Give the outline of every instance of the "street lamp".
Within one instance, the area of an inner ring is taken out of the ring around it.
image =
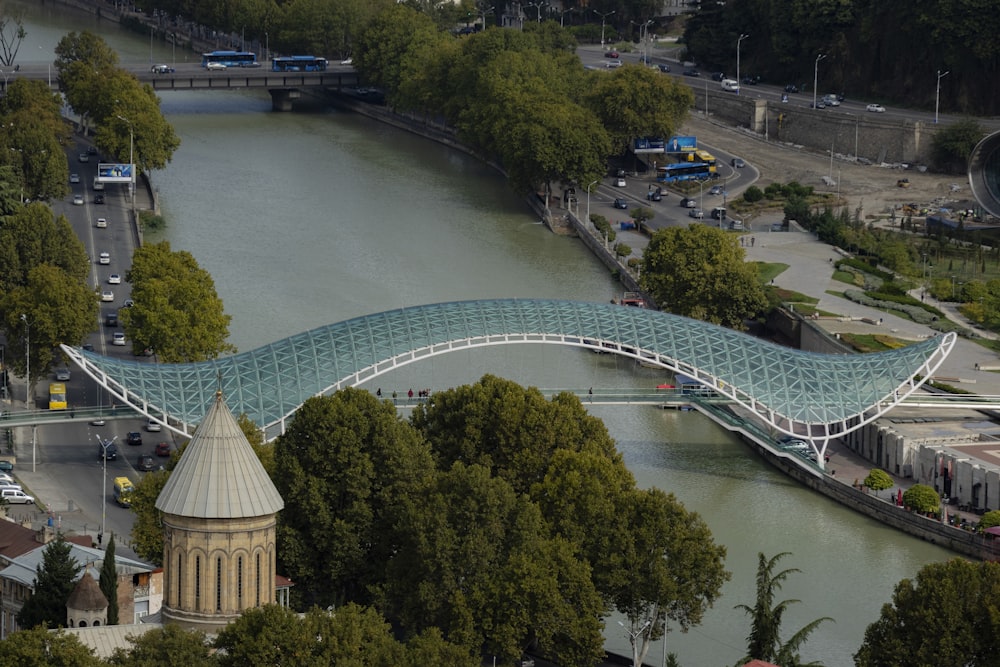
[[[641,24],[631,21],[629,23],[640,27],[640,32],[641,56],[643,64],[648,64],[648,56],[646,40],[648,33],[648,26],[652,24],[653,20],[651,19]]]
[[[746,34],[741,34],[738,39],[737,44],[737,61],[736,78],[738,86],[737,87],[737,95],[741,94],[740,93],[740,87],[742,83],[740,76],[740,50],[741,42],[750,36]]]
[[[535,7],[537,11],[537,22],[540,23],[541,11],[543,7],[548,6],[548,3],[544,2],[538,2],[536,3],[530,3],[525,6],[530,7]]]
[[[951,71],[946,71],[942,73],[939,69],[937,72],[936,99],[935,97],[935,112],[934,123],[937,124],[939,119],[939,110],[940,88],[940,81],[943,77],[948,75]]]
[[[129,155],[131,176],[130,181],[130,195],[132,207],[132,211],[133,221],[135,218],[135,201],[136,167],[133,159],[134,139],[134,134],[132,124],[129,120],[120,115],[116,115],[116,117],[126,123],[129,127],[130,139],[130,151]]]
[[[601,43],[602,49],[605,44],[605,28],[606,18],[616,13],[614,10],[606,13],[597,12],[596,10],[593,10],[595,14],[601,16],[602,20]]]
[[[103,536],[106,531],[106,485],[107,477],[106,473],[107,449],[113,444],[115,437],[107,440],[102,440],[99,435],[95,435],[102,449],[102,466],[103,470],[102,495],[102,512],[101,527],[98,540],[99,544],[102,542]]]
[[[617,622],[625,631],[629,637],[633,652],[633,667],[639,667],[640,663],[638,654],[637,639],[651,624],[651,620],[647,620],[642,627],[635,631],[630,631],[626,625],[620,621]]]
[[[597,183],[598,183],[600,179],[597,179],[589,184],[587,187],[587,213],[586,224],[590,224],[590,201],[591,187]]]
[[[576,9],[575,7],[571,7],[571,8],[561,11],[560,23],[560,27],[564,27],[564,18],[566,14],[575,11]]]
[[[52,83],[51,78],[51,62],[48,62],[47,65],[48,71],[47,69],[48,81],[48,86],[51,90]],[[39,45],[39,49],[43,51],[43,55],[44,55],[44,51],[43,46]]]
[[[814,90],[813,109],[817,109],[817,99],[818,77],[818,63],[827,56],[825,54],[821,54],[816,57],[814,72]]]
[[[26,337],[26,386],[26,410],[31,410],[31,395],[30,372],[30,324],[25,314],[21,314],[20,319],[25,323]]]

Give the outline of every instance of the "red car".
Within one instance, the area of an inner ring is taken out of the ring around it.
[[[170,457],[170,448],[169,443],[165,442],[161,442],[156,445],[155,450],[155,455],[162,457]]]
[[[614,58],[616,59],[620,57],[620,53],[615,50],[610,50],[605,52],[604,57],[609,58]]]

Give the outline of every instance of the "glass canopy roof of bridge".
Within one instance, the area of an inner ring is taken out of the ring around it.
[[[220,387],[234,413],[245,413],[264,429],[282,424],[307,398],[358,384],[408,363],[457,349],[509,343],[548,343],[605,349],[660,364],[695,378],[773,420],[786,419],[799,424],[833,424],[864,414],[874,405],[915,389],[914,375],[929,376],[954,345],[954,334],[939,336],[888,352],[868,354],[817,354],[786,348],[736,331],[666,313],[621,305],[534,299],[468,301],[417,306],[364,316],[306,331],[247,352],[199,363],[159,364],[112,358],[77,348],[63,347],[87,373],[145,413],[165,416],[193,427],[201,420]]]

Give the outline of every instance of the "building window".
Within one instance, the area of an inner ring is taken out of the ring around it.
[[[201,595],[200,563],[200,556],[196,556],[195,565],[195,610],[201,610]]]
[[[178,554],[177,561],[177,572],[176,585],[177,591],[176,595],[177,599],[177,605],[179,609],[181,605],[181,593],[182,587],[181,583],[182,579],[181,577],[183,557],[182,554]]]
[[[86,621],[81,621],[78,626],[82,628],[87,627],[87,625]]]
[[[238,556],[237,567],[237,587],[238,609],[243,610],[243,589],[242,585],[243,581],[243,561],[242,556]]]
[[[220,556],[217,559],[216,594],[216,608],[217,612],[221,612],[222,608],[222,560]]]
[[[255,607],[261,607],[260,590],[260,581],[261,559],[259,551],[256,555],[255,574],[255,580],[256,600]]]

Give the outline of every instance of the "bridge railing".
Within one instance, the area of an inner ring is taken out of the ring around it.
[[[0,428],[63,422],[72,422],[91,421],[99,419],[109,420],[113,419],[134,418],[139,414],[129,406],[85,406],[83,407],[75,407],[65,410],[44,410],[0,411]]]

